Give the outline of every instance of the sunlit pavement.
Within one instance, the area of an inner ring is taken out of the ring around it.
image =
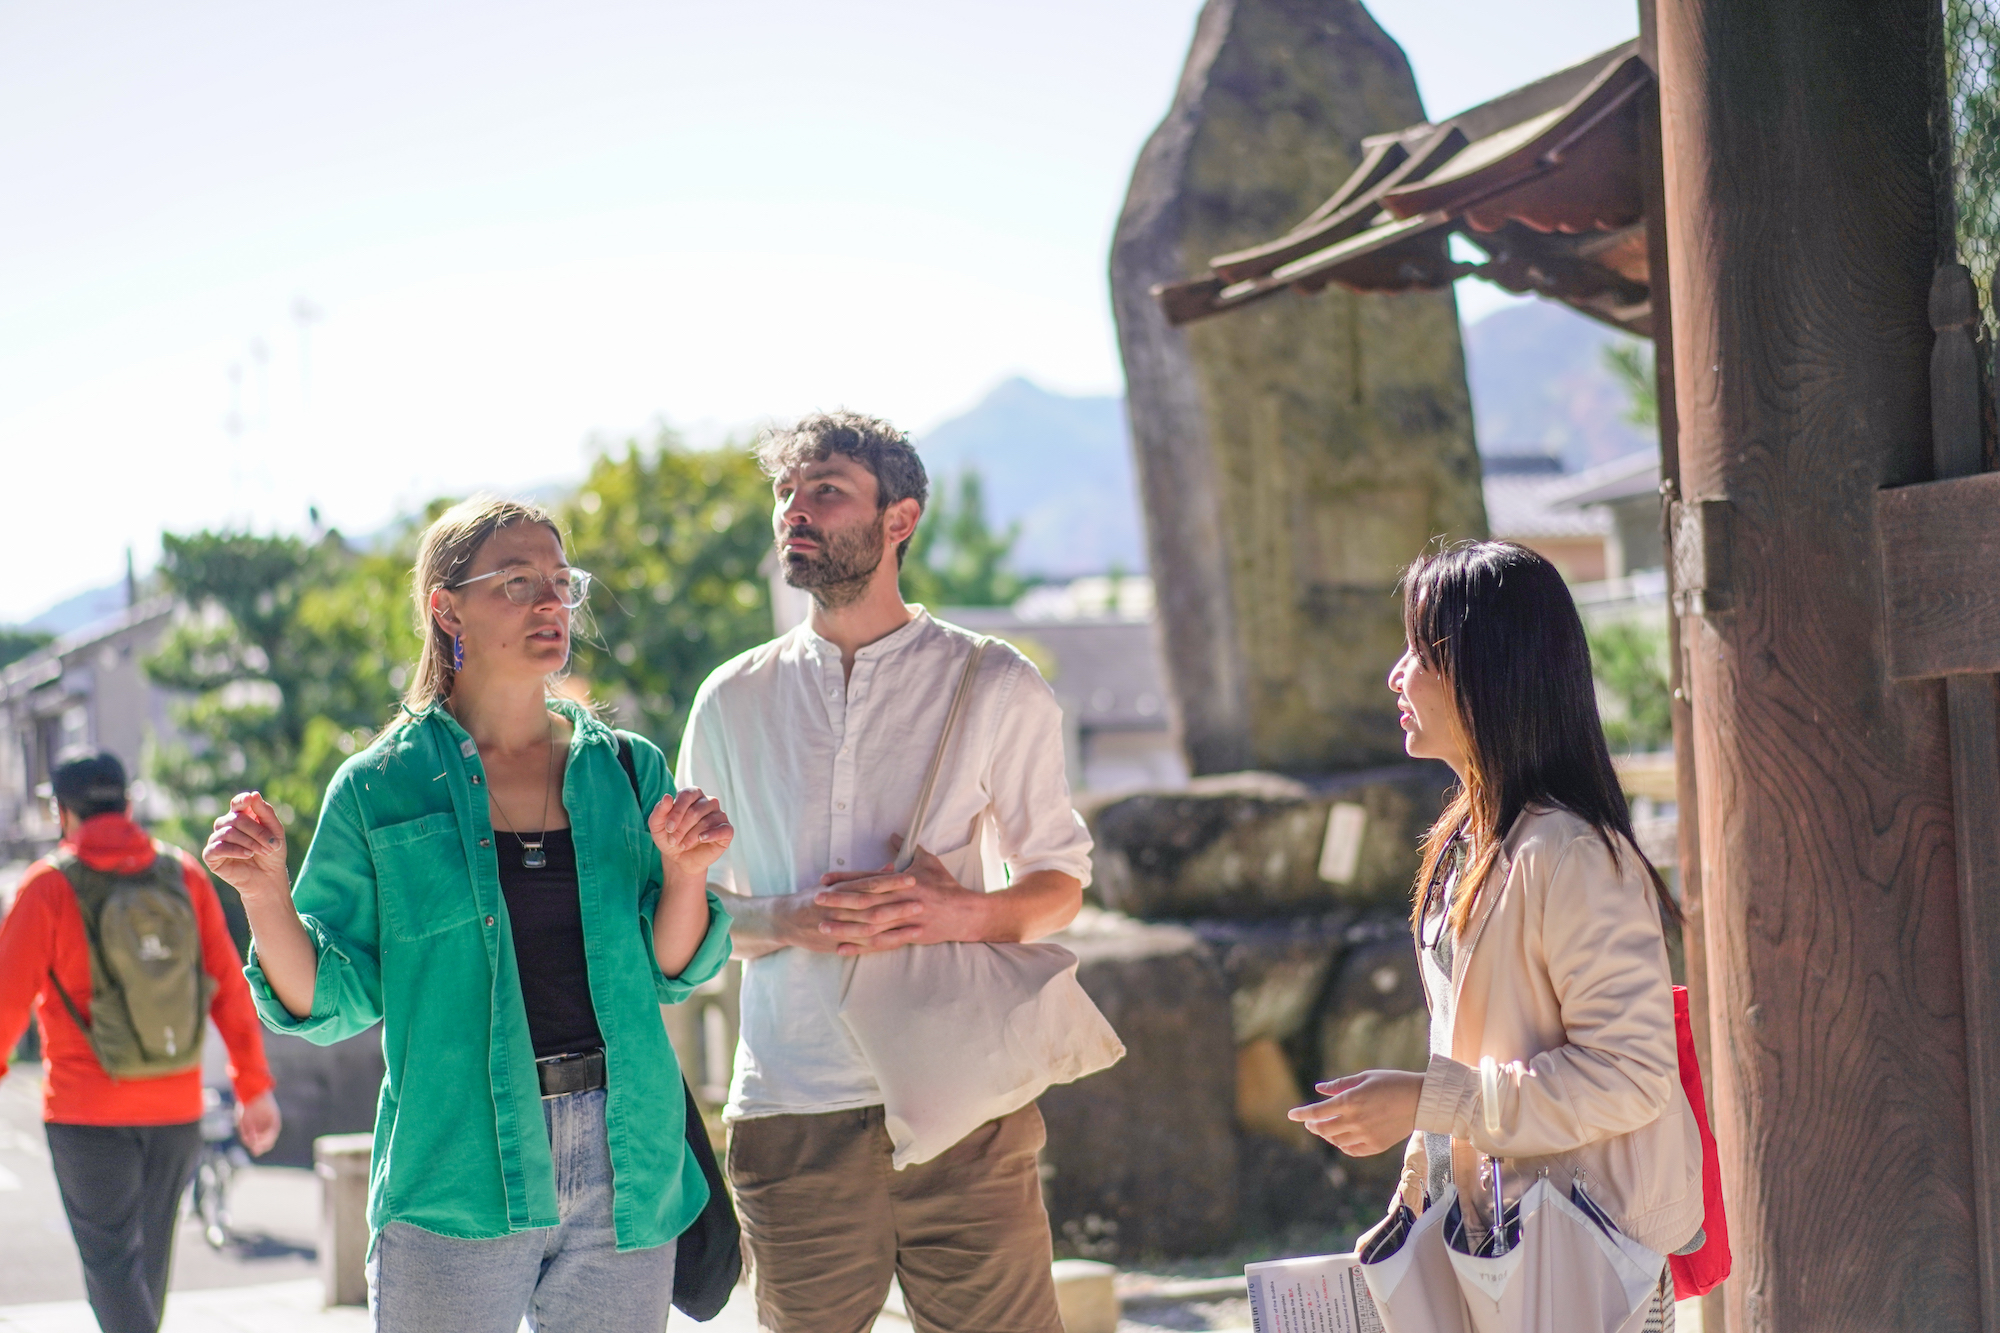
[[[324,1310],[314,1251],[320,1202],[317,1180],[304,1169],[253,1167],[239,1173],[232,1184],[233,1223],[240,1238],[219,1253],[208,1248],[193,1223],[182,1223],[162,1333],[363,1333],[370,1326],[366,1311],[351,1306]],[[82,1276],[48,1158],[40,1117],[40,1069],[13,1069],[0,1084],[0,1262],[0,1333],[97,1333],[97,1325],[83,1298]],[[757,1333],[748,1288],[740,1288],[729,1306],[710,1323],[697,1324],[674,1312],[669,1333]],[[875,1327],[881,1333],[908,1333],[898,1293],[894,1293]],[[1136,1333],[1160,1327],[1200,1328],[1185,1310],[1161,1326],[1135,1319],[1131,1310],[1120,1328]],[[1701,1333],[1698,1302],[1679,1306],[1679,1333]]]
[[[319,1184],[308,1169],[254,1166],[236,1174],[231,1189],[233,1224],[239,1238],[219,1252],[209,1249],[195,1224],[184,1221],[178,1241],[162,1333],[362,1333],[370,1326],[366,1311],[351,1306],[324,1310],[315,1252],[320,1203]],[[33,1065],[11,1069],[0,1085],[0,1242],[0,1331],[7,1333],[96,1333],[97,1325],[85,1301],[82,1274],[48,1156],[40,1114],[40,1068]],[[696,1324],[675,1313],[669,1327],[676,1332],[705,1328],[720,1333],[756,1333],[748,1291],[741,1289],[729,1308],[708,1324]],[[909,1326],[887,1313],[877,1326],[886,1333]]]
[[[292,1329],[316,1333],[366,1333],[370,1323],[366,1311],[359,1308],[321,1309],[321,1285],[316,1278],[264,1285],[203,1290],[170,1290],[162,1333],[285,1333]],[[97,1324],[84,1300],[76,1300],[0,1307],[0,1329],[10,1333],[97,1333]]]
[[[364,1310],[352,1307],[321,1309],[321,1284],[315,1279],[246,1287],[172,1292],[161,1333],[366,1333],[370,1322]],[[7,1333],[97,1333],[97,1325],[85,1302],[80,1300],[0,1307],[0,1331]],[[755,1333],[756,1324],[746,1299],[739,1299],[713,1321],[698,1325],[675,1313],[668,1326],[672,1333],[690,1333],[698,1329],[727,1333]],[[886,1316],[876,1326],[884,1331],[907,1329],[908,1325]]]
[[[40,1068],[33,1065],[11,1069],[0,1085],[0,1237],[0,1307],[80,1299],[84,1293],[82,1274],[49,1161],[40,1112]],[[308,1169],[252,1167],[238,1173],[231,1184],[231,1202],[236,1238],[220,1252],[210,1249],[193,1222],[183,1222],[176,1244],[170,1290],[187,1291],[293,1282],[317,1276],[315,1248],[319,1205],[319,1186]]]
[[[355,1307],[321,1309],[322,1287],[317,1278],[244,1287],[170,1292],[162,1333],[364,1333],[370,1325],[366,1311]],[[85,1301],[75,1300],[0,1307],[0,1333],[97,1333],[97,1325]],[[713,1321],[699,1325],[675,1312],[669,1322],[670,1333],[712,1330],[716,1333],[756,1333],[756,1323],[746,1291]],[[887,1312],[876,1324],[881,1333],[902,1333],[910,1326]]]

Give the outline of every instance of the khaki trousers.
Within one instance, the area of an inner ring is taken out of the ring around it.
[[[1032,1105],[986,1124],[936,1159],[894,1171],[881,1106],[819,1114],[783,1115],[735,1121],[728,1132],[727,1171],[738,1205],[755,1291],[760,1329],[773,1333],[866,1333],[882,1306],[893,1273],[917,1333],[1062,1333],[1051,1274],[1052,1246],[1036,1163],[1046,1132],[1038,1109]]]

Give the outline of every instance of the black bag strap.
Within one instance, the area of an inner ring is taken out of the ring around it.
[[[635,802],[639,806],[642,822],[648,813],[645,809],[640,783],[636,770],[630,738],[622,732],[617,732],[618,758],[631,786]]]
[[[91,1030],[91,1023],[82,1013],[60,981],[51,966],[48,970],[48,978],[64,1006],[81,1031],[88,1035]]]
[[[711,1145],[698,1103],[684,1079],[686,1141],[708,1185],[709,1197],[702,1212],[678,1239],[672,1303],[696,1322],[710,1321],[728,1302],[742,1274],[741,1229],[730,1194]]]
[[[704,1209],[678,1239],[672,1303],[691,1318],[701,1323],[713,1318],[728,1301],[742,1271],[740,1227],[722,1172],[715,1156],[699,1105],[684,1077],[684,1135],[689,1151],[700,1167],[710,1194]],[[642,822],[648,817],[629,736],[620,730],[616,735],[619,762],[628,779]]]
[[[67,847],[61,847],[50,859],[51,865],[62,874],[77,902],[86,930],[86,945],[95,954],[96,923],[91,914],[85,909],[80,895],[76,895],[75,870],[83,864],[74,851]],[[88,1035],[91,1030],[91,1025],[55,974],[51,965],[48,970],[48,977],[62,1003],[81,1031]]]

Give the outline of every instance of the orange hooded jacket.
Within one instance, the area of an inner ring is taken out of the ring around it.
[[[200,1068],[152,1078],[114,1080],[104,1071],[85,1035],[48,981],[51,971],[87,1018],[92,987],[87,935],[81,913],[66,877],[46,859],[30,867],[0,928],[0,1075],[34,1012],[40,1022],[47,1073],[44,1085],[44,1120],[58,1123],[106,1126],[176,1124],[199,1120],[203,1108]],[[229,1050],[229,1075],[239,1103],[246,1103],[275,1086],[265,1061],[260,1024],[217,895],[204,870],[192,858],[176,850],[197,919],[205,968],[217,984],[209,1011]],[[123,814],[102,814],[85,821],[68,845],[89,867],[129,874],[153,862],[155,845],[145,831]]]

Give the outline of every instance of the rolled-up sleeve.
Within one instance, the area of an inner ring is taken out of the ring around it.
[[[362,1033],[382,1018],[378,902],[373,861],[348,777],[343,771],[330,786],[315,835],[293,891],[293,902],[315,947],[317,970],[310,1014],[302,1018],[292,1015],[272,990],[261,967],[254,941],[244,970],[260,1019],[272,1031],[298,1035],[317,1044],[329,1044]]]
[[[640,917],[647,958],[652,961],[654,987],[661,1004],[679,1003],[722,970],[731,955],[730,916],[712,888],[707,893],[709,924],[702,941],[678,977],[669,977],[658,968],[652,925],[662,887],[655,869],[641,897]],[[642,812],[649,812],[662,798],[674,795],[682,784],[699,787],[700,783],[682,776],[679,783],[656,747],[640,739],[633,743],[633,757],[642,795]],[[683,741],[683,764],[688,749]]]
[[[653,980],[657,997],[662,1004],[680,1003],[702,985],[717,976],[729,960],[732,947],[730,934],[731,918],[717,894],[711,889],[707,893],[709,924],[703,939],[679,976],[669,977],[653,962]],[[651,905],[640,915],[648,958],[657,958],[653,945]]]
[[[1020,657],[999,714],[991,776],[991,794],[1000,852],[1015,880],[1040,870],[1060,871],[1087,886],[1090,881],[1092,840],[1082,818],[1074,809],[1068,785],[1061,708],[1047,683],[1027,659]]]

